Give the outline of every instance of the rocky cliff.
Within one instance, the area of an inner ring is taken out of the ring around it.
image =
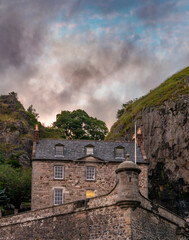
[[[114,139],[131,140],[134,132],[134,121],[142,130],[144,147],[149,163],[149,180],[150,186],[149,193],[149,197],[181,215],[186,215],[189,208],[188,186],[189,182],[189,99],[189,68],[187,68],[174,75],[144,97],[126,105],[123,114],[113,126],[107,139]]]
[[[30,162],[32,150],[33,140],[32,142],[33,136],[33,131],[35,123],[35,118],[28,112],[24,108],[20,102],[18,101],[16,93],[13,92],[8,95],[4,95],[0,96],[0,153],[6,158],[10,161],[25,166],[30,166]]]

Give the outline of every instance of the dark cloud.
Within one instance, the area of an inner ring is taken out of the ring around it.
[[[136,10],[134,14],[141,19],[145,24],[150,25],[156,24],[171,13],[175,11],[176,1],[172,2],[168,0],[164,2],[155,0],[149,1],[142,1],[134,0],[130,1],[122,0],[109,0],[105,1],[97,0],[82,0],[78,1],[62,0],[0,0],[0,93],[5,94],[12,91],[18,92],[20,99],[27,108],[32,103],[44,121],[50,122],[52,116],[65,109],[72,110],[78,108],[83,108],[92,115],[107,121],[109,127],[115,119],[116,112],[123,102],[134,98],[153,87],[169,73],[174,70],[174,66],[181,67],[184,60],[180,59],[180,65],[174,62],[172,65],[165,59],[160,61],[158,57],[153,55],[153,50],[147,47],[143,48],[144,44],[140,42],[144,40],[138,37],[129,41],[127,37],[127,28],[124,29],[125,33],[124,37],[120,41],[114,34],[113,30],[110,25],[110,33],[100,39],[94,34],[89,31],[82,32],[82,36],[84,40],[78,40],[77,31],[67,38],[63,38],[55,39],[51,28],[54,22],[65,20],[65,25],[70,23],[75,17],[82,16],[91,12],[104,15],[106,17],[110,14],[118,12],[125,13],[128,8]],[[188,52],[187,45],[182,46],[181,52]],[[129,34],[133,31],[129,30]],[[121,87],[117,86],[121,83]],[[137,89],[142,89],[141,92]]]
[[[176,14],[177,8],[176,9],[178,1],[176,0],[174,1],[170,0],[162,1],[164,2],[157,0],[152,1],[150,0],[145,0],[141,6],[136,11],[136,15],[144,21],[144,23],[148,24],[149,25],[155,25],[159,23],[161,21],[169,18],[169,15],[173,13]]]
[[[31,64],[40,55],[42,46],[49,27],[50,22],[57,13],[59,11],[66,5],[68,1],[63,1],[57,0],[53,1],[49,0],[22,0],[24,1],[16,0],[2,0],[0,3],[0,68],[5,70],[11,66],[15,67],[19,67],[28,62]]]
[[[126,12],[128,10],[133,10],[134,14],[143,21],[144,21],[145,24],[152,25],[158,24],[163,19],[168,18],[169,15],[176,12],[177,11],[176,7],[177,7],[178,0],[168,0],[164,1],[156,0],[140,0],[142,1],[134,0],[110,0],[106,1],[98,0],[95,1],[91,0],[77,0],[70,9],[70,15],[76,14],[80,14],[87,11],[89,12],[94,10],[99,13],[105,15],[107,15],[120,12],[122,14]]]
[[[105,1],[99,0],[94,1],[92,0],[77,0],[71,9],[71,13],[74,14],[80,12],[86,11],[86,10],[90,11],[94,10],[103,14],[107,14],[114,13],[121,10],[122,11],[123,11],[129,7],[138,5],[138,1],[128,0],[109,0]]]
[[[87,61],[83,63],[77,62],[72,62],[67,65],[63,67],[62,74],[66,80],[66,81],[70,83],[70,91],[72,91],[72,92],[76,89],[77,91],[84,87],[87,87],[89,82],[91,81],[91,79],[97,78],[97,79],[101,78],[102,80],[102,73],[96,67],[91,65],[88,61]]]
[[[57,0],[53,1],[49,0],[22,0],[24,1],[16,0],[2,0],[0,3],[0,70],[5,69],[11,66],[19,67],[27,62],[27,61],[32,62],[36,57],[40,56],[40,52],[48,30],[50,22],[57,13],[65,15],[70,13],[74,14],[78,14],[89,9],[98,11],[105,14],[115,12],[119,10],[123,10],[129,7],[137,6],[139,1],[112,0],[108,1],[78,0],[79,1]],[[169,0],[162,2],[155,0],[151,1],[142,1],[143,4],[138,7],[137,15],[149,24],[153,24],[173,10],[177,1],[173,2]],[[127,52],[123,51],[122,55],[127,54]],[[105,54],[106,49],[102,48]]]

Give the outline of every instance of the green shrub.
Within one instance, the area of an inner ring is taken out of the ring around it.
[[[0,180],[2,188],[6,188],[6,196],[10,199],[10,203],[14,205],[16,207],[15,208],[19,209],[22,202],[27,202],[31,201],[31,169],[13,168],[9,165],[5,164],[1,165],[0,166]]]
[[[5,157],[3,152],[1,150],[0,153],[0,164],[4,163],[5,161]]]

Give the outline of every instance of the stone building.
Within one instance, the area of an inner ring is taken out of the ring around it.
[[[139,177],[141,173],[140,167],[130,160],[127,155],[127,160],[119,164],[116,170],[117,181],[111,192],[97,197],[66,203],[41,209],[39,209],[9,217],[0,218],[0,240],[60,240],[122,240],[185,240],[189,240],[189,230],[188,225],[185,220],[164,208],[152,202],[141,194],[139,190]]]
[[[81,140],[43,139],[39,139],[39,133],[37,129],[35,132],[35,140],[33,149],[32,170],[32,210],[44,208],[65,203],[107,194],[114,186],[116,182],[116,175],[115,171],[121,162],[125,161],[127,155],[130,155],[131,161],[135,162],[135,144],[131,142],[120,142]],[[137,164],[141,171],[139,178],[139,184],[140,192],[146,197],[148,197],[148,166],[142,147],[141,137],[139,136],[137,140],[140,145],[136,147]]]

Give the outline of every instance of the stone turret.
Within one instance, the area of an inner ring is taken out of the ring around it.
[[[128,207],[135,207],[139,205],[140,204],[139,193],[139,189],[138,176],[141,171],[136,164],[129,159],[129,154],[127,154],[127,159],[119,165],[116,171],[117,177],[119,182],[118,185],[118,195],[117,204],[121,207],[123,208]]]

